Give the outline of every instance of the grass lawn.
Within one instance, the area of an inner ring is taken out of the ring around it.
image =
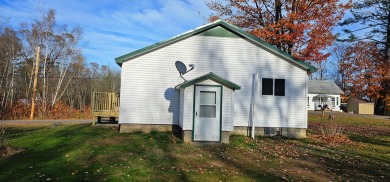
[[[309,123],[308,138],[297,140],[278,137],[272,138],[260,137],[255,140],[242,136],[231,136],[231,143],[227,145],[214,145],[202,146],[186,144],[172,134],[157,132],[146,134],[141,133],[119,134],[115,129],[92,127],[88,125],[78,125],[50,127],[46,126],[35,127],[27,126],[7,127],[9,134],[8,145],[24,150],[8,158],[0,158],[0,181],[147,181],[286,181],[390,181],[390,120],[371,119],[347,116],[337,116],[336,121],[329,121],[319,116],[309,115]],[[324,126],[331,126],[335,123],[344,130],[349,138],[338,143],[331,143],[320,139],[319,134]]]

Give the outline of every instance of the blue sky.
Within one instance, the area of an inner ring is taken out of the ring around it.
[[[39,10],[46,10],[50,8],[56,9],[57,15],[56,14],[57,23],[72,26],[78,25],[84,28],[83,41],[87,43],[83,46],[83,51],[88,62],[96,62],[100,64],[108,64],[116,68],[114,58],[149,45],[166,39],[202,25],[207,22],[203,19],[210,13],[203,0],[96,0],[0,0],[0,14],[9,18],[8,25],[18,29],[20,22],[30,22],[35,18],[39,18],[41,14]]]
[[[204,18],[209,16],[210,12],[204,0],[102,0],[0,0],[0,14],[9,18],[8,25],[18,29],[20,22],[30,22],[35,18],[39,18],[44,10],[51,8],[56,9],[57,15],[57,23],[62,24],[67,24],[71,27],[77,25],[84,28],[83,41],[87,44],[83,44],[83,52],[88,62],[96,62],[100,64],[104,64],[119,68],[115,63],[114,58],[163,40],[184,32],[193,29],[206,23]],[[341,29],[335,28],[336,31]],[[340,0],[343,2],[347,0]]]

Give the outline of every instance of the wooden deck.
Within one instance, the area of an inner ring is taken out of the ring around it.
[[[100,92],[94,92],[92,95],[92,114],[94,118],[93,125],[95,125],[95,122],[101,123],[102,118],[109,118],[109,122],[114,123],[119,116],[119,95],[118,93]]]

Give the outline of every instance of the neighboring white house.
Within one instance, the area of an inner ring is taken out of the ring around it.
[[[340,106],[341,102],[340,95],[344,93],[333,81],[325,80],[309,80],[308,83],[308,93],[307,102],[306,100],[308,110],[321,110],[322,107],[326,105],[333,111],[341,111]]]
[[[229,142],[229,134],[236,133],[249,134],[254,123],[256,135],[271,135],[277,132],[283,135],[297,138],[306,136],[307,120],[307,109],[306,105],[308,73],[317,71],[311,65],[299,60],[237,27],[223,21],[219,20],[184,33],[169,39],[116,58],[116,63],[122,67],[119,120],[120,132],[128,132],[136,130],[178,130],[182,131],[184,142],[198,141]],[[175,67],[175,61],[183,61],[186,65],[193,64],[196,68],[184,75],[185,82],[180,76]]]

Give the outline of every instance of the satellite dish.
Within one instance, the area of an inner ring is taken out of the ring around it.
[[[187,69],[186,65],[182,62],[180,61],[176,61],[175,64],[176,67],[179,72],[183,75],[186,73],[187,73]]]
[[[183,62],[179,61],[176,61],[175,64],[176,67],[179,72],[180,77],[186,82],[188,81],[182,76],[185,74],[189,72],[195,68],[195,65],[193,64],[188,65],[192,68],[191,69],[187,71],[187,67],[186,66]]]

